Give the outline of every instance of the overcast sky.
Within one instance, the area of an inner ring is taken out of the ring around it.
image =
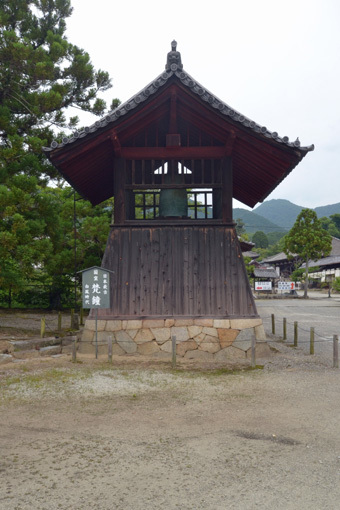
[[[172,39],[177,41],[185,71],[219,98],[244,115],[282,136],[288,136],[292,142],[299,137],[302,146],[315,145],[315,151],[308,154],[304,159],[267,199],[283,198],[305,207],[313,207],[340,202],[340,0],[205,0],[172,0],[168,2],[157,0],[132,0],[121,2],[110,0],[70,0],[75,11],[67,21],[69,41],[89,52],[93,66],[109,72],[114,85],[104,96],[109,101],[117,96],[123,103],[163,72]],[[96,120],[89,117],[81,123],[90,124]]]

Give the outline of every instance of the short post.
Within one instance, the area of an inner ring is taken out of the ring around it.
[[[255,334],[252,335],[251,344],[251,367],[254,368],[256,367],[256,359],[255,355],[256,355],[255,349],[256,345],[256,341]]]
[[[286,318],[283,318],[283,340],[286,340],[287,338],[287,322]]]
[[[75,337],[73,342],[72,349],[72,362],[75,363],[76,361],[77,342],[77,337]]]
[[[77,313],[74,313],[72,318],[71,327],[72,330],[79,330],[79,317]]]
[[[62,315],[60,311],[58,313],[58,331],[60,332],[62,328]]]
[[[315,334],[314,327],[311,327],[310,330],[310,354],[313,355],[314,355],[314,340]]]
[[[108,363],[112,364],[112,335],[109,335],[108,340]]]
[[[70,312],[71,315],[70,320],[70,328],[73,329],[74,317],[74,309],[71,309]]]
[[[298,323],[296,320],[294,323],[294,347],[297,347],[298,345]]]
[[[80,307],[80,325],[83,326],[84,324],[84,311],[83,307]]]
[[[172,368],[175,368],[176,364],[176,335],[173,335],[172,338]]]
[[[44,338],[45,333],[46,329],[46,318],[44,317],[42,318],[41,319],[41,328],[40,337],[43,338]]]
[[[271,314],[272,330],[272,334],[275,335],[275,315],[273,314]]]
[[[333,368],[339,368],[339,364],[338,345],[338,335],[334,335],[333,338]]]

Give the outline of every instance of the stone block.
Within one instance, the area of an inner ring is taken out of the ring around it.
[[[192,326],[194,324],[194,320],[192,319],[175,319],[174,326],[178,327],[187,326]]]
[[[160,346],[161,351],[163,351],[167,353],[172,353],[172,342],[173,341],[169,340],[167,341],[161,345]]]
[[[120,320],[107,320],[106,327],[106,331],[112,332],[121,330],[122,328],[122,321]]]
[[[231,323],[230,327],[233,329],[238,329],[240,330],[252,328],[258,326],[262,324],[262,319],[260,318],[244,318],[242,319],[231,319],[230,323]]]
[[[194,325],[206,327],[213,327],[213,319],[194,319]]]
[[[192,359],[200,361],[213,361],[214,357],[212,353],[200,350],[190,350],[192,351],[187,351],[184,356],[184,358],[188,359]]]
[[[214,359],[217,361],[240,360],[245,360],[246,358],[246,354],[243,350],[233,347],[235,346],[231,346],[221,350],[214,355]]]
[[[217,361],[225,361],[242,360],[246,360],[246,353],[243,351],[239,349],[235,349],[234,347],[230,346],[219,351],[214,355],[214,359]]]
[[[62,350],[62,349],[61,345],[56,345],[54,346],[49,346],[41,348],[38,352],[40,356],[50,356],[58,354],[61,354]]]
[[[97,335],[97,341],[98,345],[107,345],[108,343],[108,336],[109,336],[108,332],[104,331],[100,331]],[[94,345],[96,341],[96,336],[94,332],[94,334],[92,342]],[[113,340],[114,342],[114,336],[112,333]]]
[[[218,337],[218,333],[216,329],[217,328],[209,327],[203,327],[202,332],[207,335]]]
[[[248,328],[239,332],[238,336],[237,337],[233,343],[233,346],[238,348],[244,351],[247,351],[251,346],[253,340],[255,343],[255,329],[253,328]]]
[[[197,326],[193,325],[195,326],[189,326],[188,329],[189,337],[192,338],[196,337],[198,335],[202,332],[202,326]]]
[[[260,342],[262,341],[256,343],[255,350],[255,356],[261,358],[261,357],[265,358],[269,357],[273,355],[273,352],[268,344],[264,341]],[[249,358],[250,356],[251,358],[251,350],[247,352]]]
[[[145,319],[147,320],[143,320],[143,324],[142,327],[145,328],[163,328],[164,326],[164,322],[166,322],[162,319]]]
[[[173,319],[166,319],[164,325],[166,328],[170,328],[170,327],[174,326],[175,320]]]
[[[139,330],[132,329],[130,330],[126,330],[126,331],[131,338],[134,339],[135,339],[136,336]]]
[[[151,328],[151,330],[158,344],[162,344],[168,340],[170,339],[171,333],[170,328],[167,328],[164,327],[160,328]]]
[[[92,343],[88,342],[83,342],[85,341],[81,340],[78,345],[78,349],[77,349],[80,354],[91,354],[95,353],[95,348]]]
[[[14,359],[29,359],[38,358],[39,356],[39,350],[33,349],[32,350],[20,351],[15,351],[11,353]],[[1,355],[4,356],[6,355]]]
[[[206,335],[202,332],[201,333],[194,337],[194,339],[196,342],[196,343],[200,344],[204,339]]]
[[[13,361],[13,359],[12,355],[8,354],[0,354],[0,364],[6,364]]]
[[[171,336],[176,336],[176,341],[185,341],[189,339],[189,335],[187,327],[172,327],[171,330]]]
[[[218,338],[214,336],[206,335],[204,339],[200,344],[200,349],[206,352],[213,353],[214,353],[220,350],[220,344]]]
[[[217,328],[221,328],[228,329],[231,327],[230,324],[230,320],[228,319],[214,319],[213,323],[213,327]]]
[[[255,327],[255,336],[257,341],[266,341],[267,339],[263,324],[260,325]]]
[[[0,353],[7,354],[13,351],[14,349],[13,345],[8,341],[4,340],[0,340]]]
[[[221,347],[223,349],[231,345],[239,333],[239,331],[238,330],[228,329],[218,329],[218,335]]]
[[[96,329],[96,321],[93,319],[87,319],[85,323],[85,325],[84,329],[87,329],[91,331],[95,331]],[[97,323],[97,331],[104,331],[106,326],[107,321],[105,320],[98,320]]]
[[[145,328],[138,330],[138,331],[134,339],[134,341],[138,344],[142,344],[148,342],[152,342],[150,341],[154,340],[154,335],[150,329],[144,329]]]
[[[138,345],[137,351],[142,355],[151,355],[155,353],[160,351],[160,347],[155,340]]]
[[[125,352],[117,343],[112,345],[112,354],[113,356],[117,356],[124,355],[125,353]]]
[[[193,340],[189,340],[184,342],[179,343],[176,347],[176,351],[177,355],[182,356],[184,356],[187,351],[192,350],[196,350],[198,347],[197,343]]]
[[[122,323],[122,329],[124,330],[137,329],[141,329],[142,327],[142,320],[123,320]]]
[[[126,332],[127,331],[119,331],[115,333],[116,339],[116,340],[119,345],[124,351],[126,353],[133,353],[137,352],[137,345]]]
[[[92,342],[94,337],[95,333],[94,331],[88,329],[84,329],[82,333],[82,335],[81,340],[85,342]]]

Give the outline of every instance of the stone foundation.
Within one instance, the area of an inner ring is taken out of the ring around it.
[[[170,357],[172,352],[172,336],[176,336],[176,355],[188,359],[225,361],[249,358],[252,340],[256,341],[256,350],[260,352],[267,347],[265,343],[266,338],[261,318],[227,319],[156,319],[134,320],[97,320],[97,327],[98,354],[108,354],[108,337],[112,336],[113,348],[113,355],[135,354],[149,356]],[[79,346],[79,353],[95,353],[95,320],[87,319]]]

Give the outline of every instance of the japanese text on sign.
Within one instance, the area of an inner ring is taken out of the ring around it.
[[[295,282],[286,282],[280,281],[282,282],[278,282],[278,290],[295,290]]]
[[[109,272],[99,268],[93,268],[86,270],[82,273],[83,295],[83,308],[110,308],[110,277]]]
[[[272,290],[272,282],[268,282],[264,281],[262,282],[256,282],[255,285],[255,289],[256,291],[265,290]]]

